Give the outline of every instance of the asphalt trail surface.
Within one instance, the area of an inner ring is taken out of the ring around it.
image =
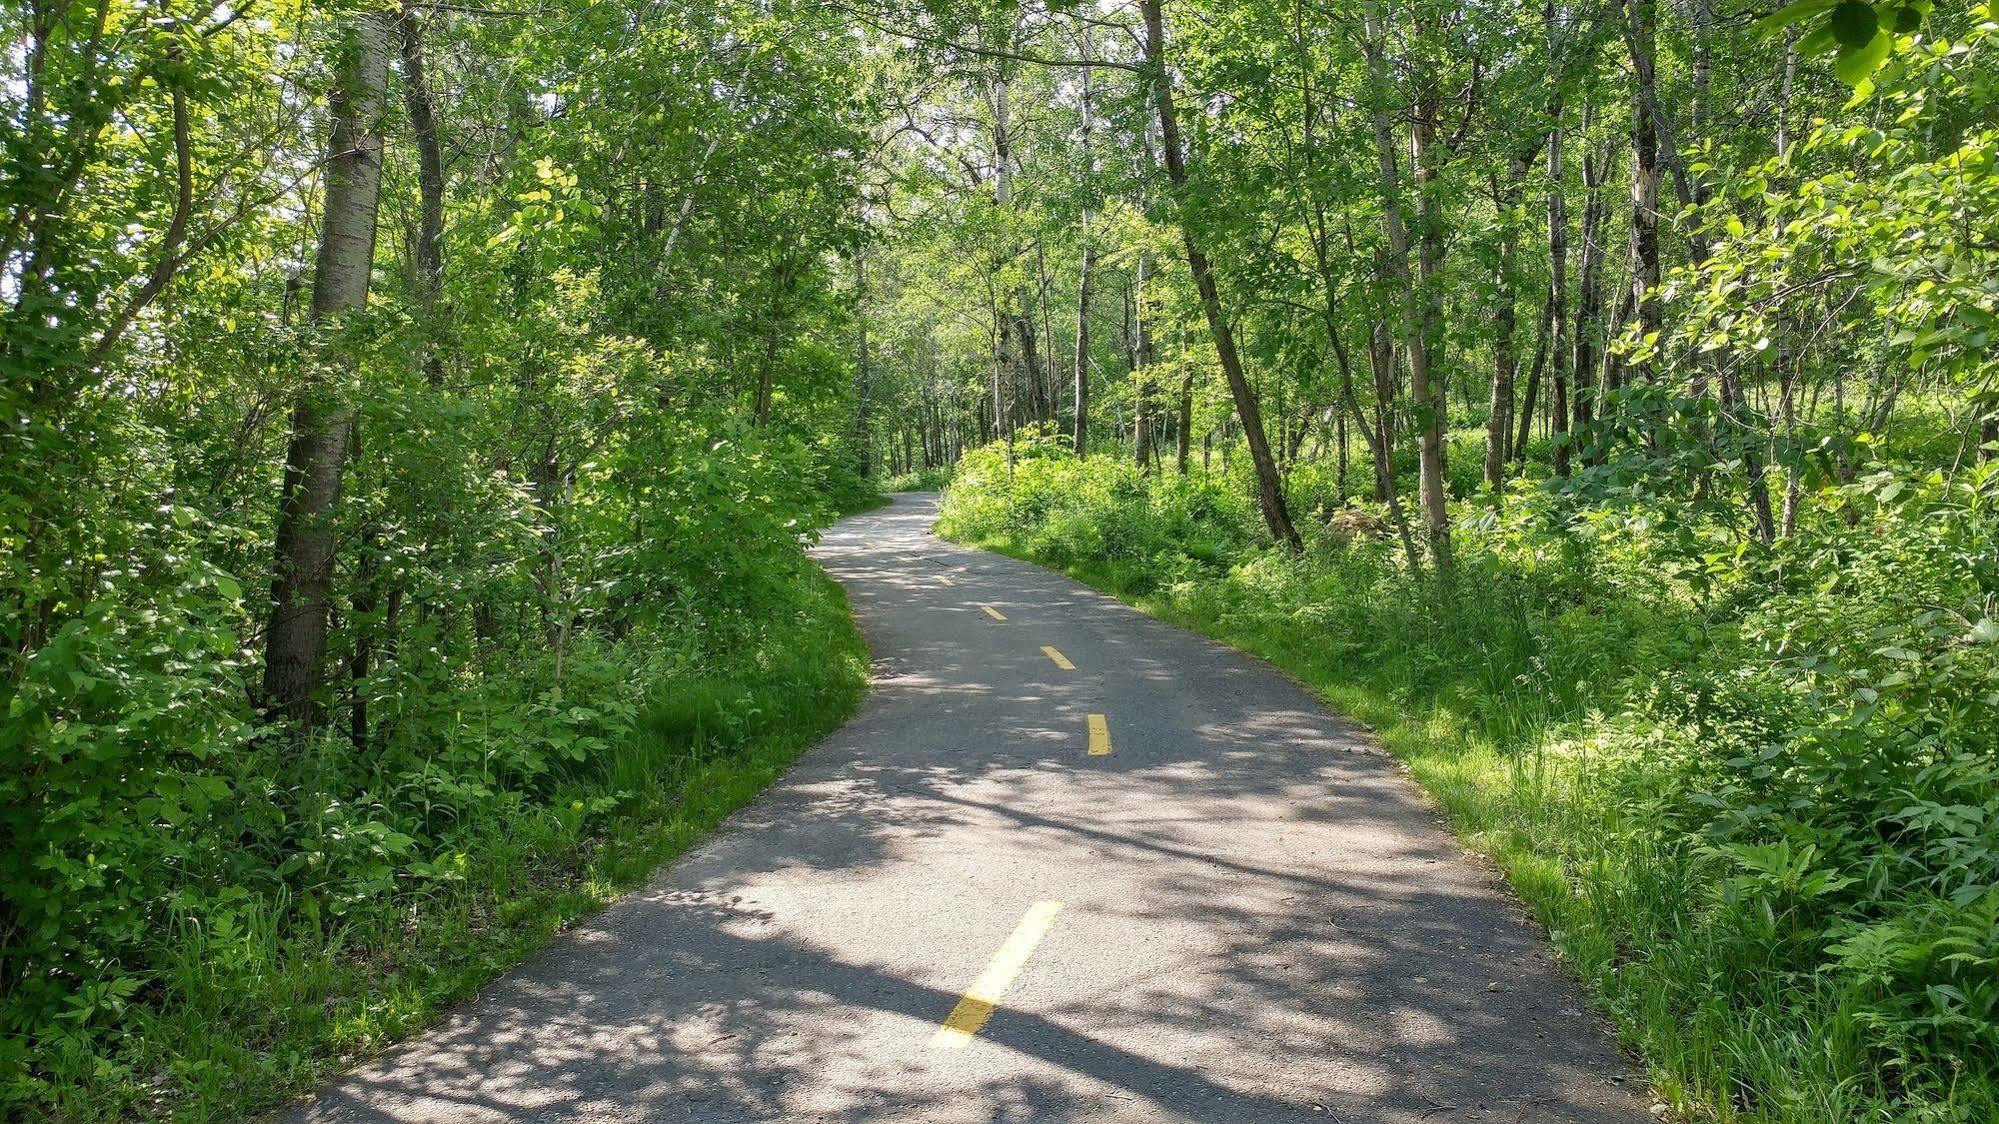
[[[874,656],[876,685],[860,714],[697,849],[506,977],[430,1033],[355,1070],[285,1116],[290,1121],[1081,1122],[1630,1122],[1650,1120],[1642,1084],[1492,873],[1457,846],[1396,766],[1296,684],[1262,664],[1033,566],[932,537],[935,496],[907,495],[832,528],[814,554],[849,592]],[[1110,753],[1091,755],[1090,715],[1101,715]]]

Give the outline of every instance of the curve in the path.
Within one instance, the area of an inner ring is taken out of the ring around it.
[[[1628,1123],[1650,1119],[1606,1031],[1489,872],[1455,846],[1399,770],[1298,686],[1261,664],[1034,566],[934,539],[934,497],[911,495],[834,527],[814,553],[849,592],[876,659],[876,687],[860,714],[700,847],[498,983],[443,1026],[342,1078],[289,1115],[293,1121],[1062,1122]],[[939,1026],[1004,962],[1017,970],[975,1037],[940,1043]],[[1089,715],[1104,715],[1111,753],[1089,754]],[[1040,931],[1009,943],[1032,913]]]

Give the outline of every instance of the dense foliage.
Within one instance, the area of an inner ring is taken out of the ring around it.
[[[834,24],[756,6],[543,5],[530,19],[360,5],[174,3],[9,4],[0,14],[0,377],[0,1048],[0,1112],[67,1118],[230,1115],[268,1105],[338,1057],[414,1027],[745,797],[804,738],[844,716],[866,674],[843,604],[799,550],[817,526],[871,496],[853,449],[851,281],[870,79]]]
[[[55,1117],[225,1117],[282,1096],[338,1056],[402,1034],[713,821],[851,704],[864,669],[843,608],[799,550],[834,513],[951,475],[950,528],[1079,570],[1286,662],[1385,734],[1530,896],[1690,1118],[1989,1120],[1999,1051],[1999,747],[1993,454],[1999,453],[1999,73],[1993,8],[1909,0],[1559,0],[1541,5],[1312,0],[1063,3],[536,0],[526,8],[366,0],[28,0],[0,8],[0,1072],[0,1111]]]

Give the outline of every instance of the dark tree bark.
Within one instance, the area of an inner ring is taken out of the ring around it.
[[[1571,359],[1568,320],[1568,218],[1566,204],[1565,136],[1558,116],[1551,129],[1547,148],[1548,200],[1548,243],[1550,278],[1549,303],[1549,362],[1552,387],[1551,429],[1554,441],[1553,466],[1557,475],[1567,475],[1569,468],[1570,452],[1567,439],[1569,428],[1569,366]]]
[[[403,7],[397,20],[404,77],[404,101],[418,158],[419,218],[414,247],[419,312],[426,337],[423,363],[426,379],[433,388],[443,384],[443,368],[437,321],[443,281],[442,238],[444,215],[444,178],[434,102],[428,80],[420,19],[413,7]]]
[[[1089,361],[1091,343],[1089,327],[1090,303],[1096,259],[1094,247],[1090,244],[1085,215],[1083,236],[1084,241],[1083,256],[1080,264],[1077,309],[1077,326],[1073,372],[1072,450],[1077,457],[1086,456],[1090,411]]]
[[[1650,97],[1635,94],[1633,109],[1632,243],[1633,255],[1633,275],[1631,288],[1641,334],[1657,333],[1663,325],[1655,292],[1661,278],[1659,222],[1660,160],[1657,124],[1652,115]],[[1634,30],[1642,23],[1638,8],[1651,0],[1630,0],[1627,7]],[[1649,52],[1649,30],[1645,26],[1642,44],[1634,31],[1633,52]]]
[[[1604,237],[1608,209],[1603,189],[1612,159],[1608,144],[1598,160],[1583,159],[1585,193],[1582,223],[1579,289],[1574,338],[1572,423],[1571,432],[1578,441],[1585,439],[1594,419],[1595,372],[1598,359],[1597,346],[1602,330],[1603,266],[1605,255]],[[1590,113],[1585,117],[1584,134],[1589,134]],[[1601,455],[1592,451],[1588,459],[1595,464]]]
[[[1516,294],[1513,288],[1521,239],[1514,211],[1520,202],[1526,180],[1539,148],[1538,140],[1510,157],[1505,187],[1494,195],[1502,213],[1502,226],[1495,280],[1494,339],[1494,363],[1484,461],[1484,479],[1488,488],[1497,491],[1503,486],[1511,441],[1518,365]]]
[[[1510,456],[1514,459],[1524,461],[1536,414],[1539,393],[1549,353],[1551,322],[1553,318],[1553,301],[1551,295],[1544,299],[1537,330],[1535,353],[1525,385],[1519,410],[1518,430]]]

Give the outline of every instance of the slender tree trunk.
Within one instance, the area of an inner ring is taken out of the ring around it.
[[[1633,253],[1633,275],[1631,288],[1641,334],[1650,335],[1661,331],[1662,320],[1655,292],[1661,280],[1659,194],[1661,184],[1657,124],[1652,115],[1650,97],[1635,95],[1633,109],[1632,241]],[[1634,8],[1651,0],[1631,0],[1627,5],[1634,25],[1638,22]],[[1649,34],[1645,46],[1649,50]]]
[[[1599,159],[1583,158],[1585,192],[1579,285],[1572,369],[1574,382],[1571,432],[1577,441],[1587,440],[1594,416],[1595,373],[1598,360],[1597,345],[1602,329],[1602,274],[1607,206],[1602,189],[1611,163],[1611,152],[1608,144]],[[1588,136],[1594,112],[1586,112],[1583,133]],[[1587,458],[1592,465],[1600,460],[1600,453],[1592,451]]]
[[[1378,190],[1382,203],[1388,281],[1391,291],[1400,294],[1403,350],[1408,360],[1419,429],[1419,503],[1433,561],[1440,571],[1450,568],[1450,526],[1444,478],[1443,437],[1447,407],[1443,383],[1432,376],[1431,344],[1436,338],[1441,296],[1436,280],[1442,264],[1442,231],[1434,194],[1434,85],[1427,82],[1414,107],[1410,144],[1422,226],[1416,279],[1409,272],[1410,239],[1403,217],[1400,169],[1394,139],[1386,49],[1388,30],[1375,0],[1363,5],[1364,43],[1370,82],[1370,116],[1378,166]]]
[[[1180,383],[1177,416],[1176,451],[1176,470],[1178,475],[1184,476],[1188,474],[1192,423],[1192,394],[1194,378],[1193,368],[1190,363],[1183,371]]]
[[[1349,416],[1360,431],[1369,453],[1374,499],[1386,505],[1412,573],[1421,569],[1421,561],[1399,495],[1392,464],[1392,416],[1390,408],[1395,391],[1393,350],[1385,323],[1376,321],[1370,334],[1368,352],[1376,400],[1375,422],[1371,425],[1356,392],[1353,364],[1339,327],[1337,288],[1332,271],[1329,232],[1323,206],[1313,202],[1311,240],[1320,281],[1324,330],[1338,370],[1341,408],[1336,409],[1339,449],[1338,492],[1343,500],[1347,493],[1348,438],[1346,420]],[[1385,268],[1377,256],[1377,273]],[[1352,240],[1349,230],[1348,247],[1351,252]]]
[[[349,701],[349,739],[356,753],[364,755],[369,751],[371,726],[367,680],[372,675],[379,575],[378,547],[374,527],[368,524],[361,533],[349,617],[352,634],[348,671]],[[358,418],[352,429],[350,456],[358,460],[362,455]]]
[[[443,383],[443,360],[437,321],[443,281],[442,243],[445,187],[435,109],[427,74],[420,16],[413,7],[405,6],[397,19],[404,79],[404,100],[416,152],[419,193],[419,222],[413,248],[416,268],[419,312],[425,336],[424,374],[429,385],[436,389]]]
[[[1273,539],[1296,551],[1303,543],[1291,520],[1277,468],[1270,452],[1257,400],[1244,372],[1232,326],[1223,307],[1211,264],[1201,247],[1200,236],[1182,208],[1179,222],[1186,256],[1249,449],[1256,477],[1260,512]],[[1173,96],[1171,75],[1166,62],[1161,0],[1140,0],[1146,28],[1146,57],[1153,87],[1153,98],[1161,128],[1161,145],[1169,179],[1178,195],[1188,190],[1188,176]]]
[[[867,306],[866,249],[864,245],[856,254],[856,308],[857,342],[855,380],[856,403],[854,428],[858,475],[864,480],[871,479],[873,471],[872,437],[870,427],[872,376],[870,361]],[[926,461],[928,457],[928,440],[925,441]]]
[[[780,340],[779,322],[774,308],[766,328],[753,403],[753,416],[755,424],[760,427],[767,425],[772,405],[774,373]]]
[[[293,410],[276,534],[272,609],[266,632],[263,702],[268,711],[302,731],[320,718],[316,696],[322,683],[336,545],[334,524],[353,422],[353,406],[336,380],[317,381],[301,394]],[[365,307],[374,252],[384,144],[381,127],[386,108],[390,29],[383,14],[368,12],[357,15],[340,47],[335,82],[330,96],[332,127],[324,176],[324,204],[311,305],[314,320],[323,324]],[[350,366],[353,358],[337,353],[331,363]]]
[[[1503,485],[1510,446],[1515,405],[1515,382],[1518,370],[1517,319],[1514,284],[1520,242],[1519,221],[1516,213],[1538,143],[1510,157],[1506,190],[1498,194],[1502,226],[1495,281],[1494,340],[1494,371],[1490,397],[1484,469],[1486,487],[1497,492]]]
[[[1376,501],[1384,504],[1400,541],[1411,572],[1421,571],[1421,555],[1400,495],[1393,460],[1395,422],[1393,404],[1396,393],[1396,360],[1393,338],[1386,321],[1376,321],[1371,332],[1369,354],[1375,389],[1375,419],[1371,432],[1357,402],[1352,403],[1355,422],[1361,425],[1370,450]]]
[[[1661,156],[1681,206],[1704,209],[1709,201],[1708,183],[1687,163],[1675,122],[1659,101],[1655,60],[1656,18],[1655,0],[1627,0],[1626,34],[1637,98],[1657,130]],[[1697,132],[1707,124],[1709,50],[1707,43],[1710,14],[1703,0],[1694,0],[1689,6],[1694,43],[1695,73],[1694,124]],[[1762,453],[1751,444],[1742,453],[1757,537],[1766,542],[1773,540],[1776,531]],[[1723,367],[1718,381],[1722,411],[1742,423],[1745,403],[1737,377],[1729,367]],[[1707,260],[1712,248],[1700,223],[1688,229],[1690,256],[1695,265]],[[1707,393],[1711,364],[1703,358],[1695,359],[1693,392],[1697,397]]]
[[[1019,369],[1026,387],[1025,411],[1030,422],[1046,415],[1038,348],[1033,321],[1033,303],[1023,283],[1005,296],[1009,306],[1006,316],[1019,348]],[[1013,207],[1014,140],[1010,110],[1011,88],[1003,63],[998,63],[992,81],[994,182],[995,202],[1003,215]],[[1020,248],[1016,245],[1013,257],[1018,258]]]
[[[1133,365],[1138,374],[1135,405],[1134,440],[1134,462],[1141,472],[1146,471],[1151,460],[1152,410],[1155,390],[1149,370],[1155,361],[1152,323],[1155,307],[1152,302],[1152,278],[1149,256],[1142,253],[1138,258],[1133,309],[1134,338]]]
[[[1444,342],[1442,274],[1446,231],[1435,181],[1440,154],[1435,134],[1438,107],[1434,82],[1426,78],[1412,130],[1412,166],[1423,228],[1418,239],[1420,298],[1417,332],[1410,348],[1411,394],[1424,410],[1419,437],[1419,494],[1432,560],[1440,572],[1451,569],[1451,528],[1448,504],[1445,436],[1448,425],[1448,384],[1433,368],[1433,358]]]
[[[1083,221],[1083,254],[1080,266],[1077,308],[1077,326],[1073,372],[1072,450],[1078,458],[1086,455],[1090,410],[1089,362],[1091,345],[1089,324],[1093,277],[1096,261],[1095,250],[1089,239],[1087,214]]]
[[[1566,191],[1565,136],[1560,119],[1559,93],[1551,110],[1552,122],[1547,148],[1548,202],[1548,234],[1550,281],[1549,300],[1549,349],[1552,389],[1551,428],[1553,432],[1553,468],[1559,476],[1569,472],[1568,424],[1569,406],[1568,400],[1570,349],[1568,317],[1567,269],[1568,263]]]
[[[1026,405],[1029,422],[1045,419],[1048,413],[1043,377],[1032,313],[1025,288],[1015,295],[1017,312],[1014,317],[1014,328],[1020,348],[1021,370],[1027,390],[1028,401]]]
[[[1090,230],[1091,208],[1093,202],[1095,159],[1092,146],[1093,120],[1093,81],[1091,68],[1084,66],[1081,79],[1080,144],[1083,156],[1083,190],[1085,201],[1079,224],[1079,236],[1082,252],[1078,277],[1077,320],[1073,374],[1072,450],[1078,458],[1086,456],[1089,418],[1090,297],[1097,254]],[[1081,40],[1084,57],[1091,56],[1090,24],[1085,20],[1081,25]]]
[[[1221,305],[1221,290],[1215,286],[1215,272],[1187,215],[1181,210],[1178,235],[1187,253],[1187,270],[1201,299],[1201,312],[1207,316],[1207,328],[1215,340],[1215,352],[1242,425],[1257,483],[1257,504],[1270,537],[1295,551],[1304,548],[1283,498],[1283,480],[1277,476],[1277,463],[1269,455],[1269,441],[1263,432],[1263,416],[1243,370],[1243,361],[1235,349],[1235,331]],[[1145,19],[1145,63],[1151,72],[1153,106],[1159,115],[1159,147],[1165,158],[1165,172],[1177,195],[1187,191],[1187,165],[1179,137],[1179,117],[1173,105],[1173,77],[1165,65],[1165,23],[1159,14],[1159,0],[1138,0]]]
[[[1524,462],[1535,416],[1539,392],[1549,353],[1551,324],[1553,317],[1554,302],[1551,295],[1544,300],[1537,330],[1535,352],[1523,393],[1519,413],[1518,430],[1511,453],[1512,458]]]
[[[992,439],[996,441],[1011,438],[1011,428],[1008,424],[1004,391],[1004,374],[1008,365],[1006,346],[1006,325],[995,294],[991,306],[993,321],[993,331],[991,373],[991,383]]]

